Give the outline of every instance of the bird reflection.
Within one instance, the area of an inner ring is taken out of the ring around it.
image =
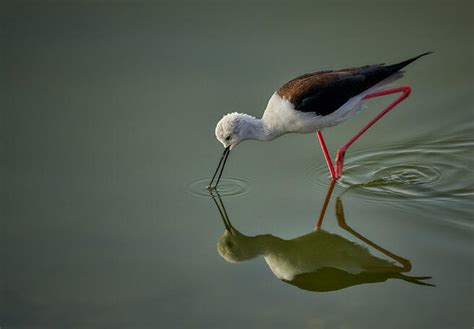
[[[276,277],[285,282],[305,290],[320,292],[337,290],[360,284],[383,282],[389,279],[398,279],[415,284],[429,286],[434,286],[423,281],[432,277],[416,277],[403,274],[411,270],[410,261],[394,254],[371,241],[351,228],[346,222],[341,198],[336,199],[336,215],[339,227],[343,229],[359,240],[390,258],[390,260],[380,258],[371,254],[368,248],[341,236],[321,229],[325,213],[334,187],[333,182],[328,191],[322,208],[314,229],[311,233],[302,236],[287,240],[268,234],[253,236],[247,236],[238,231],[231,223],[221,198],[215,191],[211,195],[218,209],[225,226],[225,232],[220,238],[217,245],[219,254],[228,262],[239,262],[251,259],[261,255],[265,258],[266,262]]]

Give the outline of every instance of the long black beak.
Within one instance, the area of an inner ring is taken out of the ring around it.
[[[227,147],[226,147],[219,162],[218,166],[214,174],[208,187],[209,190],[216,189],[221,177],[222,176],[226,161],[230,152],[230,146],[229,146]],[[217,179],[214,186],[212,185],[217,175]]]
[[[221,198],[217,191],[215,191],[216,195],[214,195],[213,191],[210,191],[210,194],[213,200],[217,207],[223,221],[225,227],[227,231],[231,234],[232,234],[233,228],[225,208]]]

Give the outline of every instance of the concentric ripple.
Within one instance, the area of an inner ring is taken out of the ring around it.
[[[340,186],[353,190],[351,194],[370,199],[383,199],[389,201],[394,201],[402,199],[418,200],[423,199],[454,199],[474,195],[474,189],[472,185],[472,153],[474,145],[474,140],[453,140],[451,141],[439,141],[423,145],[396,145],[384,147],[373,151],[348,152],[344,166],[344,176],[337,182]],[[321,186],[328,186],[328,174],[326,165],[319,165],[308,170],[308,174],[313,182]]]
[[[225,197],[234,197],[247,195],[252,192],[252,185],[249,181],[239,178],[222,178],[219,183],[217,190],[220,196]],[[186,192],[194,196],[210,198],[211,196],[209,191],[207,188],[210,178],[202,178],[190,182],[186,187]]]

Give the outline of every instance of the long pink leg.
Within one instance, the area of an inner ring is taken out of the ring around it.
[[[377,97],[397,93],[402,93],[399,97],[382,111],[365,126],[355,135],[350,139],[341,147],[337,151],[335,162],[336,162],[336,167],[334,168],[322,134],[319,130],[317,136],[321,145],[327,165],[331,175],[332,179],[337,179],[341,177],[343,172],[344,155],[348,148],[364,133],[387,113],[402,101],[408,97],[411,91],[410,86],[402,86],[400,87],[379,91],[369,94],[362,99],[366,100]]]
[[[321,131],[317,131],[317,136],[321,146],[326,162],[331,175],[332,180],[336,179],[336,173],[334,167],[332,163],[331,157],[326,146],[326,144],[322,134]]]
[[[355,135],[340,148],[338,150],[336,156],[336,174],[337,178],[341,177],[343,172],[344,155],[348,148],[364,133],[387,113],[397,105],[409,96],[411,89],[409,86],[402,86],[400,87],[394,88],[375,92],[365,96],[363,100],[367,100],[373,98],[387,95],[395,93],[402,93],[397,99],[388,106],[374,118]]]

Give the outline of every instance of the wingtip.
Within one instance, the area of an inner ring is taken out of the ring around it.
[[[427,55],[432,54],[435,52],[433,51],[428,51],[426,52],[425,52],[406,61],[407,62],[411,63],[412,62],[418,59]]]
[[[433,51],[428,51],[426,52],[425,52],[417,56],[416,58],[419,58],[427,55],[432,54],[435,52]]]
[[[427,51],[429,52],[425,52],[417,56],[416,56],[404,61],[397,64],[392,65],[391,67],[395,69],[399,70],[411,63],[415,61],[424,56],[434,53],[434,51]]]

